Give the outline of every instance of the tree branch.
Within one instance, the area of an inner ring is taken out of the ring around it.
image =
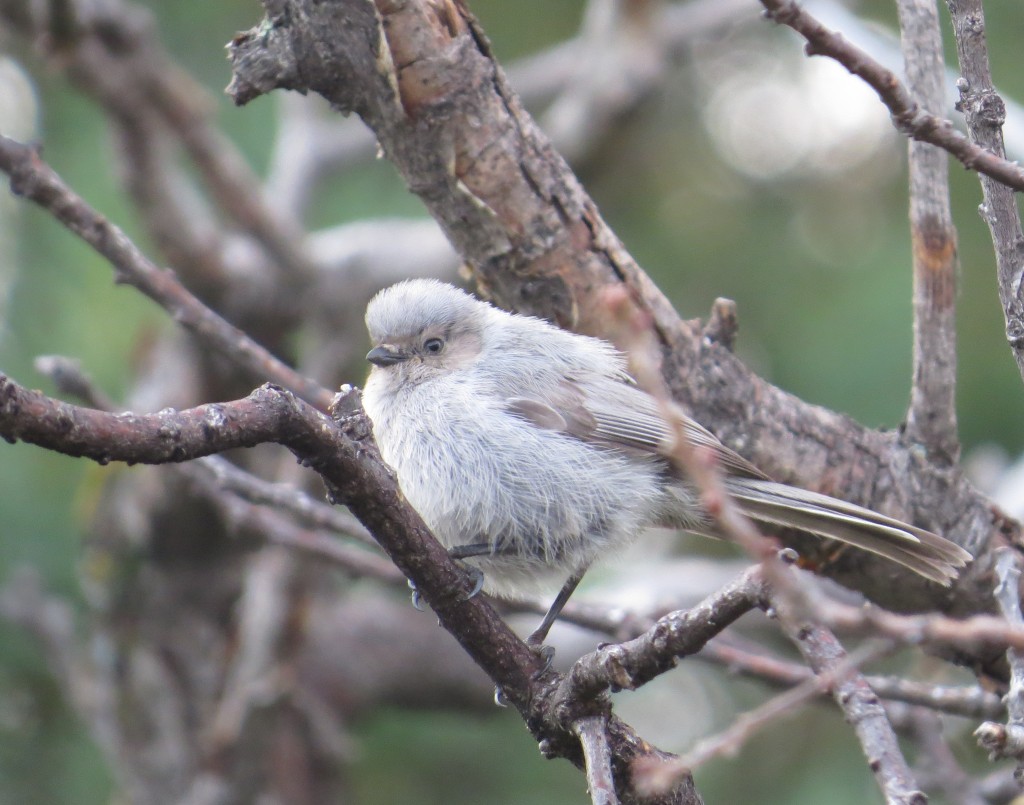
[[[789,635],[816,675],[836,675],[829,685],[834,699],[858,737],[869,765],[888,803],[896,805],[926,805],[927,799],[920,790],[901,752],[897,738],[877,697],[860,672],[847,668],[841,673],[836,673],[845,667],[847,654],[835,636],[821,625],[806,625]]]
[[[166,411],[151,415],[113,414],[72,406],[22,388],[0,373],[0,436],[12,442],[19,439],[69,455],[87,457],[100,462],[157,463],[178,462],[236,447],[249,447],[268,441],[284,445],[326,481],[332,502],[347,504],[406,577],[412,581],[440,621],[515,706],[538,739],[544,741],[549,754],[583,764],[580,746],[571,726],[580,718],[607,710],[602,700],[576,699],[567,707],[553,707],[552,702],[571,703],[555,697],[561,677],[551,672],[538,679],[544,662],[510,630],[482,596],[469,597],[473,584],[429,532],[418,515],[403,498],[392,473],[380,459],[356,391],[335,401],[335,422],[296,397],[266,384],[243,400],[201,406],[180,412]],[[614,716],[607,717],[619,795],[630,792],[628,768],[636,758],[665,758]],[[700,802],[688,778],[659,801],[666,803]]]
[[[959,456],[956,411],[956,317],[957,235],[950,210],[947,155],[934,145],[912,140],[908,144],[909,163],[911,236],[913,247],[913,277],[914,343],[911,397],[905,434],[907,439],[925,446],[933,460],[949,465],[955,463]],[[941,34],[935,0],[901,0],[898,4],[909,94],[926,108],[944,109],[945,76]]]
[[[947,0],[951,15],[962,77],[958,83],[960,94],[959,108],[964,114],[971,139],[987,152],[999,157],[1004,155],[1002,127],[1005,117],[1005,105],[993,86],[986,44],[984,12],[980,0]],[[999,176],[981,176],[981,184],[984,201],[979,211],[989,228],[995,251],[999,294],[1004,312],[1007,339],[1022,377],[1024,373],[1024,257],[1020,252],[1024,237],[1016,198],[1011,188],[1019,190],[1017,185],[1005,182]]]
[[[40,157],[36,150],[0,135],[0,168],[10,176],[12,192],[34,202],[47,211],[110,262],[115,271],[115,282],[130,284],[169,312],[175,320],[206,343],[235,361],[258,379],[272,378],[324,410],[330,403],[331,395],[319,385],[297,373],[208,308],[178,282],[172,271],[159,268],[147,259],[122,230],[100,215],[68,187]]]
[[[1001,717],[1006,713],[1000,695],[977,686],[968,687],[929,684],[896,676],[867,675],[866,679],[879,698],[975,719]],[[724,636],[708,643],[696,657],[725,667],[732,672],[775,685],[795,686],[814,676],[806,666],[770,655],[763,650],[743,647],[732,636]]]
[[[605,646],[577,661],[567,676],[561,695],[568,700],[592,698],[608,690],[636,689],[657,676],[675,667],[679,658],[698,652],[712,637],[747,612],[763,605],[766,593],[761,567],[755,566],[732,583],[689,610],[672,613],[660,619],[646,633],[627,642]]]
[[[952,123],[922,109],[908,90],[892,72],[838,34],[828,29],[793,0],[762,0],[769,18],[796,31],[806,39],[808,55],[823,55],[834,59],[873,88],[889,110],[898,129],[911,138],[940,147],[956,158],[967,168],[986,175],[1011,188],[1024,191],[1024,170],[1018,165],[1005,159],[1001,152],[994,152],[974,144],[954,128]]]

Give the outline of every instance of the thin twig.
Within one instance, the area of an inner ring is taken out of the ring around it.
[[[946,150],[968,168],[989,176],[1016,190],[1024,190],[1024,171],[1016,164],[973,143],[954,128],[951,122],[921,109],[895,74],[837,33],[828,29],[793,0],[761,0],[769,18],[794,29],[807,39],[807,54],[829,56],[870,85],[889,109],[899,130],[914,139],[930,143]]]
[[[701,740],[688,752],[678,758],[657,767],[646,766],[636,771],[643,776],[646,791],[656,793],[673,783],[678,776],[691,771],[717,757],[733,756],[756,734],[767,726],[793,714],[801,707],[823,693],[834,689],[843,683],[843,679],[854,673],[859,665],[877,658],[885,650],[875,646],[863,646],[859,651],[846,657],[833,667],[810,677],[789,690],[772,698],[758,707],[736,717],[728,728],[714,736]]]
[[[775,543],[763,536],[750,518],[743,513],[727,490],[721,468],[710,451],[701,449],[692,439],[685,426],[687,418],[672,397],[660,368],[658,359],[660,352],[652,331],[639,310],[630,304],[627,291],[621,286],[607,289],[602,296],[611,316],[613,326],[617,325],[619,345],[627,355],[631,372],[637,383],[655,398],[659,413],[672,437],[666,456],[695,487],[700,497],[701,508],[710,516],[723,535],[735,542],[762,565],[766,580],[778,594],[784,594],[792,603],[787,612],[801,611],[807,606],[795,575],[788,573]]]
[[[970,137],[977,145],[995,158],[1004,157],[1002,126],[1005,119],[1005,107],[993,84],[989,63],[985,33],[985,19],[981,0],[947,0],[951,15],[957,51],[962,77],[958,83],[960,94],[959,109],[964,113]],[[1021,190],[1020,186],[999,175],[990,174],[980,177],[984,201],[979,211],[989,228],[995,251],[999,294],[1004,312],[1007,339],[1020,371],[1024,378],[1024,290],[1021,279],[1024,263],[1020,248],[1024,238],[1016,197],[1010,189]]]
[[[887,704],[886,709],[891,723],[902,734],[909,736],[919,750],[915,765],[915,771],[924,788],[944,793],[946,801],[960,805],[986,805],[986,801],[980,790],[980,785],[964,771],[943,735],[943,722],[938,714],[921,707]]]
[[[904,703],[941,712],[973,718],[998,718],[1004,715],[1005,709],[1000,696],[977,686],[959,686],[935,685],[893,676],[869,675],[865,679],[880,698]],[[806,666],[768,653],[766,649],[748,647],[731,635],[726,634],[709,642],[694,658],[721,665],[735,673],[775,685],[793,686],[808,680],[814,674]]]
[[[1007,650],[1007,657],[1010,668],[1010,686],[1004,699],[1007,710],[1007,722],[1003,724],[994,722],[985,722],[976,729],[975,735],[980,745],[989,751],[990,759],[1015,758],[1018,762],[1015,774],[1018,783],[1024,784],[1024,651],[1012,647]],[[1014,548],[1005,547],[997,550],[996,573],[998,581],[995,591],[995,598],[1003,615],[1010,625],[1019,628],[1024,625],[1020,602],[1021,578],[1020,557]]]
[[[210,456],[195,461],[198,472],[193,476],[206,481],[212,479],[217,486],[251,503],[269,506],[287,512],[306,525],[333,532],[367,545],[376,545],[364,526],[350,514],[343,510],[329,505],[296,488],[284,484],[267,481],[243,470],[220,456]]]
[[[146,258],[122,230],[98,213],[64,183],[61,179],[41,158],[35,149],[0,135],[0,168],[10,176],[12,192],[35,202],[108,260],[114,268],[116,282],[130,284],[165,309],[179,323],[207,344],[244,367],[257,378],[274,380],[323,410],[328,407],[333,395],[315,382],[300,375],[206,306],[179,282],[172,271],[159,268]]]

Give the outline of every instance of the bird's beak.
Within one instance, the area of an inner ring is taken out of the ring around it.
[[[372,348],[366,356],[366,360],[375,365],[381,367],[391,366],[406,360],[410,357],[394,346],[385,344]]]

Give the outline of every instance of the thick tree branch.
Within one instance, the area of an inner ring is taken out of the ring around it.
[[[586,333],[607,334],[607,323],[600,292],[609,286],[626,286],[631,305],[644,312],[663,351],[663,371],[673,393],[699,421],[779,480],[823,490],[936,530],[983,558],[974,566],[979,575],[989,565],[983,550],[1002,528],[1015,535],[1017,524],[1005,524],[955,468],[934,466],[892,435],[863,430],[846,418],[803,403],[755,377],[721,345],[708,342],[698,324],[682,322],[600,218],[590,198],[523,109],[503,77],[475,20],[459,3],[342,1],[330,4],[286,0],[268,5],[267,23],[236,38],[231,47],[235,75],[229,91],[239,104],[278,88],[319,92],[340,110],[359,112],[412,190],[422,198],[477,277],[482,290],[507,307],[540,315]],[[965,612],[991,607],[989,585],[964,585],[954,594],[945,593],[860,552],[821,554],[821,546],[799,545],[822,570],[886,606],[906,610],[956,607]]]
[[[644,634],[624,643],[605,646],[577,661],[566,678],[562,694],[567,700],[592,698],[607,690],[636,689],[657,676],[675,667],[679,658],[698,652],[714,636],[748,611],[764,605],[766,593],[762,569],[756,566],[734,582],[690,610],[672,613],[660,619]]]
[[[9,441],[21,440],[71,456],[86,457],[103,464],[112,461],[155,464],[183,461],[234,448],[273,442],[288,446],[303,463],[322,473],[336,500],[347,502],[407,577],[416,581],[421,593],[443,621],[464,622],[457,612],[469,606],[471,629],[482,646],[494,647],[495,656],[487,663],[499,670],[491,675],[513,701],[522,706],[528,700],[529,675],[538,668],[539,659],[516,638],[481,599],[465,600],[468,582],[398,492],[394,478],[376,454],[365,417],[357,406],[341,428],[325,415],[275,386],[265,385],[242,400],[200,406],[180,412],[166,411],[155,414],[113,414],[69,405],[24,388],[0,374],[0,436]]]

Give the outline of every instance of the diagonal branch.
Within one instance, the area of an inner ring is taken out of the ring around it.
[[[159,268],[146,258],[122,230],[98,213],[64,183],[61,179],[40,157],[35,149],[0,135],[0,169],[9,174],[12,192],[34,202],[48,211],[69,229],[108,260],[114,269],[116,282],[130,284],[169,312],[175,320],[207,344],[238,363],[259,380],[270,378],[324,409],[330,404],[331,395],[319,385],[296,372],[211,310],[180,284],[172,270]]]
[[[671,613],[660,619],[644,634],[625,643],[605,646],[577,661],[568,675],[561,695],[570,700],[592,698],[607,690],[635,689],[661,674],[674,668],[678,658],[698,652],[714,636],[748,611],[764,605],[766,592],[762,568],[754,566],[735,581],[689,610]]]
[[[584,762],[572,724],[607,707],[600,699],[557,699],[560,675],[544,672],[543,660],[520,640],[481,596],[469,596],[473,584],[432,535],[401,494],[393,474],[380,459],[356,391],[335,401],[333,420],[282,389],[267,384],[241,400],[145,415],[108,413],[66,404],[26,389],[0,374],[0,437],[12,442],[19,439],[72,456],[87,457],[100,462],[156,463],[179,462],[227,449],[273,442],[284,445],[325,480],[331,501],[348,505],[406,577],[412,581],[440,621],[513,704],[551,756],[563,756],[580,766]],[[666,758],[614,715],[606,715],[616,783],[629,792],[628,769],[637,758]],[[696,803],[700,801],[690,779],[684,779],[660,803]]]
[[[833,697],[857,735],[869,765],[888,803],[896,805],[926,805],[927,799],[920,790],[900,749],[897,737],[889,721],[884,708],[862,674],[857,671],[848,669],[829,684]],[[817,676],[836,674],[847,662],[847,654],[835,636],[827,629],[819,625],[807,625],[789,635]]]
[[[1024,191],[1024,169],[1003,157],[1001,152],[995,153],[977,145],[955,129],[951,122],[922,109],[908,90],[891,71],[837,33],[828,29],[793,0],[761,0],[770,19],[790,27],[807,39],[807,54],[830,56],[872,87],[889,110],[899,130],[911,138],[938,146],[948,152],[968,168],[990,177],[1011,188]]]

